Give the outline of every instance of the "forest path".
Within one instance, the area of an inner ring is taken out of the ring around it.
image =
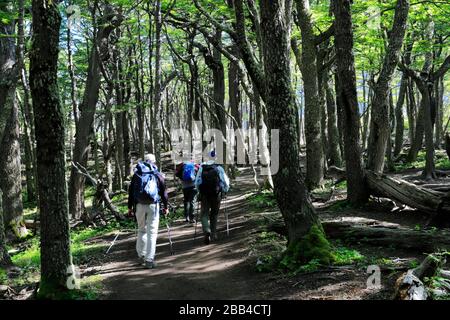
[[[170,256],[170,250],[167,227],[160,227],[158,236],[156,256],[157,268],[153,269],[145,269],[138,260],[135,249],[136,234],[129,232],[121,235],[109,253],[111,262],[105,264],[94,272],[103,276],[105,291],[101,298],[106,299],[254,299],[261,299],[260,292],[256,289],[261,280],[260,276],[245,263],[249,249],[246,241],[248,233],[252,231],[251,224],[245,216],[247,204],[245,195],[255,189],[248,169],[234,181],[234,187],[230,192],[227,199],[223,201],[218,220],[218,233],[219,239],[209,245],[204,245],[200,221],[197,225],[197,235],[194,242],[194,224],[189,224],[179,220],[172,223],[171,228],[171,233],[175,254]],[[229,217],[230,232],[228,237],[226,231],[226,220],[224,214],[225,207]]]

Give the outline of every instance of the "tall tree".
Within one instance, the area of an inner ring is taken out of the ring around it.
[[[406,29],[410,3],[409,0],[397,0],[393,25],[389,35],[389,44],[384,59],[380,74],[374,86],[374,96],[372,101],[371,116],[371,127],[369,138],[368,161],[367,165],[369,169],[379,172],[383,172],[385,157],[387,143],[390,135],[389,118],[389,87],[396,67],[398,63],[401,50]]]
[[[24,139],[23,139],[26,182],[27,190],[27,201],[32,202],[36,200],[36,170],[34,140],[35,142],[34,127],[32,112],[32,108],[30,102],[30,92],[26,68],[25,61],[25,35],[24,28],[25,20],[24,13],[25,15],[24,0],[19,0],[19,14],[17,22],[18,43],[16,53],[17,51],[18,66],[22,84],[23,92],[22,106],[21,109],[23,117],[23,125]]]
[[[30,54],[30,80],[34,111],[34,119],[36,127],[38,185],[40,204],[40,221],[41,277],[39,294],[43,297],[50,297],[56,293],[67,290],[66,284],[68,267],[71,263],[69,223],[65,174],[65,127],[64,112],[59,100],[58,72],[59,35],[61,20],[57,1],[45,2],[38,0],[32,0],[33,31],[32,48]]]
[[[357,97],[355,68],[353,48],[353,41],[352,20],[350,4],[351,0],[333,0],[333,10],[335,18],[335,41],[337,72],[338,77],[336,94],[343,124],[344,150],[344,156],[346,165],[347,177],[347,197],[350,202],[356,204],[360,204],[366,202],[369,194],[364,179],[364,174],[361,160],[360,137],[360,121]]]
[[[154,151],[156,158],[157,163],[161,165],[161,130],[160,122],[161,106],[161,78],[162,74],[161,59],[161,35],[162,25],[161,2],[160,0],[156,0],[154,6],[155,41],[155,70],[154,77],[155,81],[154,86],[153,97],[151,97],[153,100],[153,117],[152,122],[154,126],[153,135],[154,133]]]
[[[18,71],[15,64],[16,57],[15,54],[14,28],[13,11],[13,4],[10,2],[0,2],[0,11],[8,15],[8,17],[0,20],[0,51],[0,147],[6,135],[9,122],[16,103],[15,94],[16,85],[18,77]],[[11,263],[6,249],[5,242],[3,211],[3,207],[1,204],[0,209],[0,265]],[[0,193],[7,192],[7,190],[3,191],[4,187],[2,182],[0,189]],[[0,163],[2,168],[4,163]]]
[[[296,0],[297,8],[297,21],[301,29],[302,43],[302,59],[300,67],[304,84],[305,98],[305,126],[306,148],[306,183],[309,188],[314,188],[323,184],[324,170],[324,152],[321,133],[321,107],[319,93],[317,55],[316,36],[314,35],[309,0]]]
[[[16,236],[20,237],[26,234],[26,227],[23,233],[21,232],[23,225],[23,213],[22,196],[21,173],[20,140],[18,109],[18,104],[15,95],[15,91],[18,79],[19,70],[17,62],[16,47],[15,38],[13,37],[15,30],[13,16],[11,15],[6,23],[2,23],[2,37],[7,36],[2,46],[0,65],[2,68],[0,76],[5,76],[3,87],[0,93],[4,93],[5,100],[0,102],[0,104],[6,104],[1,108],[7,112],[4,116],[5,124],[4,130],[0,142],[0,148],[2,151],[0,155],[0,187],[2,190],[2,203],[4,215],[3,218],[5,227],[11,227]],[[10,8],[4,8],[10,12]],[[8,71],[11,72],[8,76]]]
[[[325,84],[326,103],[326,107],[328,122],[327,120],[328,140],[329,145],[328,148],[329,165],[334,166],[341,167],[342,163],[341,153],[339,146],[339,133],[338,129],[337,108],[335,98],[335,94],[330,83],[329,71],[325,72],[324,86]]]
[[[103,14],[98,21],[98,26],[89,58],[89,62],[87,80],[82,102],[79,108],[79,117],[78,124],[76,128],[75,144],[73,152],[73,162],[86,166],[88,156],[90,147],[89,143],[93,130],[93,125],[99,94],[101,75],[101,65],[109,58],[109,44],[108,39],[111,32],[121,24],[123,17],[118,10],[109,5],[105,5]],[[84,206],[84,185],[85,177],[79,173],[76,168],[72,168],[70,176],[69,187],[69,210],[72,217],[77,219],[81,217]]]
[[[395,143],[394,156],[399,155],[402,149],[404,137],[404,117],[403,106],[407,96],[408,76],[404,73],[401,78],[400,85],[397,102],[395,110],[396,127],[395,130]],[[410,41],[405,49],[404,58],[405,63],[408,65],[411,63],[411,53],[413,45],[413,41]]]
[[[433,129],[434,121],[432,113],[432,109],[434,101],[433,91],[434,83],[444,76],[446,72],[450,69],[450,54],[439,67],[433,72],[432,72],[430,67],[428,73],[422,72],[419,74],[415,71],[403,65],[401,67],[416,84],[421,94],[421,107],[423,114],[424,127],[426,150],[426,161],[425,168],[423,175],[426,180],[436,179],[434,159],[435,148],[433,136]]]
[[[321,225],[311,201],[300,169],[299,146],[298,142],[297,125],[298,107],[295,102],[295,98],[291,87],[290,46],[292,1],[276,0],[261,0],[260,5],[263,46],[266,102],[270,129],[280,129],[279,154],[280,161],[279,165],[280,169],[273,177],[275,195],[287,228],[290,248],[297,251],[298,256],[304,254],[302,246],[304,237],[315,230],[321,230]],[[236,4],[242,1],[235,1],[236,12],[242,7]],[[241,17],[237,14],[237,18]]]

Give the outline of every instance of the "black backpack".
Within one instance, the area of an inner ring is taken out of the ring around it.
[[[220,193],[222,189],[219,170],[217,165],[203,165],[202,168],[201,185],[200,183],[199,189],[201,194],[209,197],[216,196]]]

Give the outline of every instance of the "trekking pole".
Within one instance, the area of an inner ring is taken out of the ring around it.
[[[226,220],[227,230],[227,236],[229,236],[229,221],[227,211],[227,204],[226,206],[227,199],[227,195],[225,192],[225,200],[224,207],[225,205],[224,212]]]
[[[198,212],[199,213],[200,202],[197,197],[197,212],[195,220],[195,226],[194,241],[196,240],[197,228],[198,216],[199,216]]]
[[[165,219],[165,224],[167,229],[169,242],[170,246],[170,254],[173,255],[174,255],[173,244],[172,240],[170,227],[167,221],[168,221],[168,218],[166,214]]]
[[[173,247],[173,243],[172,241],[170,228],[168,223],[167,222],[167,217],[166,220],[166,227],[168,232],[168,236],[170,245],[170,254],[173,255],[174,255]]]
[[[111,248],[112,248],[120,234],[120,229],[117,234],[111,244],[107,250],[105,254],[108,254]]]

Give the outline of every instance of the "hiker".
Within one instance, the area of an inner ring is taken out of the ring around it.
[[[193,223],[195,222],[194,209],[194,202],[197,191],[195,187],[195,181],[196,175],[199,169],[200,165],[195,163],[194,161],[186,161],[177,165],[176,170],[175,176],[181,180],[182,184],[183,193],[184,199],[184,212],[185,222]]]
[[[196,188],[199,192],[201,204],[201,213],[200,217],[204,236],[204,243],[209,244],[211,240],[217,240],[217,221],[223,194],[228,192],[229,188],[229,179],[225,173],[224,168],[215,162],[216,157],[215,150],[214,150],[209,153],[209,155],[212,160],[202,163],[196,177],[195,184]]]
[[[130,216],[134,210],[135,213],[138,231],[136,247],[137,253],[146,268],[156,268],[155,260],[156,244],[159,224],[160,212],[160,201],[163,205],[162,215],[166,216],[168,212],[168,197],[166,189],[164,176],[158,171],[154,154],[149,154],[145,156],[143,163],[141,160],[136,166],[129,188],[128,203],[128,213]]]

